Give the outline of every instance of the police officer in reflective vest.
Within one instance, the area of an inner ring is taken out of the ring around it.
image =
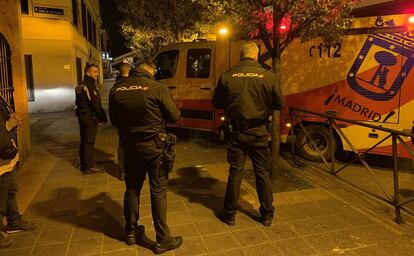
[[[272,222],[274,212],[272,186],[270,176],[270,153],[268,147],[268,134],[267,125],[269,113],[273,110],[281,109],[283,105],[283,97],[280,89],[272,72],[265,69],[257,62],[259,50],[255,43],[246,43],[241,46],[241,60],[239,64],[222,74],[214,93],[213,102],[216,108],[223,109],[228,120],[228,161],[230,165],[228,182],[225,195],[224,210],[219,219],[229,225],[235,225],[235,217],[238,207],[241,183],[244,175],[244,167],[246,155],[251,158],[256,179],[256,186],[260,203],[261,221],[263,225],[270,226]]]
[[[78,118],[80,129],[80,135],[81,139],[79,155],[80,157],[80,168],[83,173],[88,174],[104,171],[103,169],[95,166],[94,159],[94,147],[98,124],[99,122],[106,123],[107,119],[106,114],[101,105],[101,100],[99,90],[97,86],[97,81],[99,74],[98,68],[95,64],[90,64],[85,67],[85,76],[82,84],[77,86],[75,90],[76,92],[76,114]]]
[[[117,127],[120,135],[123,139],[124,153],[126,190],[124,200],[124,212],[126,223],[127,244],[134,244],[141,234],[143,226],[138,226],[140,193],[146,175],[148,174],[150,188],[152,215],[156,233],[157,242],[154,249],[155,254],[161,253],[178,248],[184,240],[180,236],[172,237],[166,221],[167,207],[167,187],[168,175],[163,168],[159,168],[164,146],[160,137],[164,129],[164,122],[175,122],[180,118],[180,113],[172,99],[167,87],[154,79],[155,65],[150,61],[143,61],[137,64],[137,69],[131,72],[129,78],[117,84],[111,90],[109,98],[109,113],[111,122]]]

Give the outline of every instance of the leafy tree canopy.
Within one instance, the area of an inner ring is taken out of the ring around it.
[[[154,1],[142,0],[117,0],[118,7],[123,15],[123,22],[121,26],[123,32],[142,57],[151,57],[162,45],[187,40],[193,40],[204,36],[210,32],[215,21],[223,17],[224,11],[215,5],[203,4],[202,1],[190,0],[158,0]]]
[[[273,56],[279,55],[284,51],[294,38],[299,38],[304,42],[322,35],[326,41],[337,41],[350,24],[350,18],[351,6],[357,2],[357,0],[201,0],[197,1],[204,6],[213,6],[221,10],[226,14],[235,15],[238,19],[238,26],[241,37],[261,38]]]

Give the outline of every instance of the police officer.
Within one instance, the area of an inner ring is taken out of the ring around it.
[[[229,225],[235,225],[235,217],[238,205],[242,179],[244,175],[244,166],[247,154],[252,160],[256,180],[256,188],[258,193],[260,204],[261,221],[264,226],[271,226],[274,212],[272,186],[270,176],[270,155],[268,147],[268,133],[267,126],[268,116],[271,110],[281,109],[283,105],[283,97],[273,73],[265,69],[257,62],[259,50],[255,43],[246,43],[241,46],[241,60],[239,64],[222,74],[214,93],[213,104],[218,108],[224,110],[229,123],[228,127],[229,133],[228,160],[230,167],[227,187],[225,195],[224,210],[220,218],[224,222]]]
[[[159,166],[162,146],[159,140],[159,133],[163,131],[164,122],[174,122],[179,119],[180,113],[176,107],[166,86],[154,80],[155,66],[151,61],[142,61],[137,65],[137,69],[131,73],[129,78],[113,87],[110,93],[109,102],[109,112],[111,121],[118,129],[121,137],[124,138],[125,174],[126,190],[124,200],[124,212],[126,223],[127,244],[134,244],[136,239],[138,226],[140,193],[146,174],[148,173],[150,187],[152,214],[157,240],[154,250],[157,254],[178,248],[184,240],[180,236],[172,237],[166,222],[167,204],[167,193],[166,188],[168,176]]]
[[[131,67],[130,66],[128,63],[122,63],[120,66],[120,72],[116,78],[116,82],[118,83],[123,81],[127,79],[125,78],[128,78]]]
[[[118,157],[118,163],[119,177],[120,180],[124,180],[125,176],[124,169],[123,164],[124,166],[124,159],[123,154],[124,156],[123,147],[123,140],[122,136],[118,132],[119,137],[119,141],[117,153]],[[120,72],[118,76],[116,78],[116,83],[114,84],[115,88],[119,83],[124,81],[129,77],[129,73],[131,69],[131,66],[127,63],[122,63],[119,68]]]
[[[75,90],[76,92],[76,107],[77,105],[76,113],[78,118],[80,130],[80,135],[81,139],[79,155],[80,157],[80,168],[83,173],[88,174],[104,171],[103,169],[95,166],[94,159],[94,147],[98,124],[100,122],[107,122],[106,112],[102,109],[100,94],[97,85],[97,81],[99,74],[98,67],[93,64],[89,64],[84,68],[85,76],[82,84],[77,86]]]

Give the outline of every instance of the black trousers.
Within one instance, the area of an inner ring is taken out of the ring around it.
[[[124,169],[124,147],[123,145],[125,144],[124,140],[120,134],[119,135],[119,140],[117,152],[118,162],[118,168],[120,172],[121,176],[125,172]]]
[[[80,139],[81,137],[79,155],[80,158],[81,170],[86,170],[84,169],[90,168],[94,166],[94,149],[95,141],[97,133],[97,129],[98,123],[96,118],[91,115],[85,114],[79,114],[78,118],[80,130]]]
[[[128,140],[124,145],[124,159],[126,191],[124,198],[124,214],[126,221],[126,231],[134,230],[137,226],[139,218],[139,213],[140,195],[146,174],[148,174],[149,179],[151,202],[151,206],[152,216],[156,233],[156,238],[158,242],[168,241],[171,237],[169,228],[167,224],[167,189],[168,175],[159,169],[159,158],[161,154],[161,149],[158,149],[155,145],[154,139],[145,141],[135,142]]]
[[[7,223],[13,225],[11,224],[19,220],[20,214],[18,208],[16,197],[17,190],[18,188],[16,180],[16,170],[11,171],[0,176],[0,228],[2,225],[2,220],[6,215]]]
[[[240,133],[233,133],[230,137],[228,152],[228,161],[230,165],[228,181],[225,197],[224,208],[224,212],[233,219],[238,209],[241,184],[245,173],[244,167],[247,154],[251,158],[256,180],[256,187],[259,199],[261,205],[259,209],[262,217],[273,217],[274,208],[273,205],[273,201],[272,184],[270,178],[270,153],[268,147],[268,141],[267,136],[258,136]]]

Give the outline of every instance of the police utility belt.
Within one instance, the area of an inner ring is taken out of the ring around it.
[[[158,149],[162,149],[159,165],[160,170],[164,171],[167,177],[169,172],[172,172],[175,160],[176,153],[173,147],[177,141],[177,139],[176,135],[168,133],[165,133],[161,132],[163,133],[158,133],[155,137],[155,144]]]
[[[266,124],[267,120],[257,119],[249,119],[245,120],[239,119],[231,119],[229,122],[230,129],[233,131],[239,131],[248,130],[252,128],[259,127]]]

